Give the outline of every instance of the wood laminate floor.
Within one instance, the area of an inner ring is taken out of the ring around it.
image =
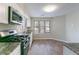
[[[35,42],[34,40],[31,48],[28,53],[28,55],[62,55],[63,53],[63,46],[60,42],[53,40],[35,40]]]

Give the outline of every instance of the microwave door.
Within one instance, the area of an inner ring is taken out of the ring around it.
[[[10,7],[9,8],[9,23],[13,24],[11,23],[18,24],[22,23],[22,18],[18,12],[18,11]]]

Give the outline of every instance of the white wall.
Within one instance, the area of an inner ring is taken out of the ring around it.
[[[72,13],[68,13],[66,16],[66,36],[67,42],[79,42],[79,9],[76,9],[78,10],[74,10]]]
[[[53,29],[52,34],[53,32],[53,38],[55,38],[62,41],[65,41],[65,16],[63,15],[64,16],[60,16],[54,17],[52,24],[53,24],[53,28],[51,29]]]
[[[52,19],[50,17],[49,20],[51,20],[51,32],[47,34],[45,33],[45,34],[34,34],[34,36],[33,35],[34,39],[40,39],[40,38],[52,38],[53,39],[54,38],[54,39],[58,39],[58,40],[65,40],[65,16],[57,16],[57,17],[53,17]],[[34,19],[32,19],[32,23]],[[38,20],[38,19],[37,19]],[[33,24],[32,25],[33,25]],[[33,26],[32,27],[33,27]]]

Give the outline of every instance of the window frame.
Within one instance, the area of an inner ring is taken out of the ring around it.
[[[35,32],[35,29],[34,32],[35,34],[39,34],[50,33],[51,31],[51,21],[50,20],[34,20],[34,26],[33,24],[34,29],[37,28],[38,28],[38,33]],[[43,21],[44,21],[44,25],[45,26],[40,26],[40,22]],[[44,32],[43,33],[39,32],[42,30],[39,28],[44,27]],[[45,23],[46,25],[46,21],[49,21],[49,26],[46,26]],[[38,26],[35,26],[35,21],[38,21]],[[46,32],[46,27],[49,27],[49,32]]]

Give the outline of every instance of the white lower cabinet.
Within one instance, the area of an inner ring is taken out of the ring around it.
[[[77,54],[68,48],[64,46],[63,49],[63,55],[77,55]]]
[[[20,43],[15,49],[14,51],[9,54],[11,55],[20,55]]]
[[[29,47],[33,46],[32,45],[33,38],[32,37],[32,31],[29,36],[30,36],[30,46]]]

